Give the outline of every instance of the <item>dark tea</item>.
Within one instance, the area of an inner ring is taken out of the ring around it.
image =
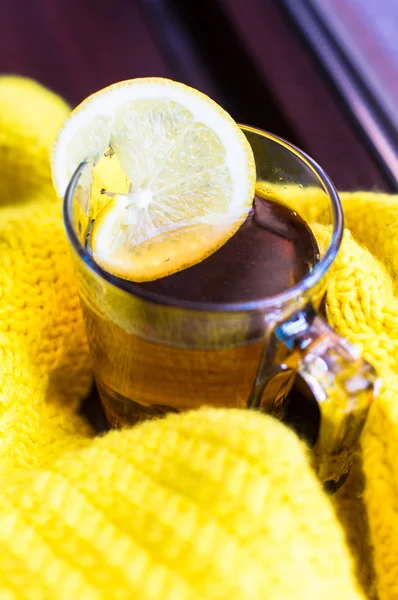
[[[318,247],[310,228],[298,214],[278,202],[256,195],[253,202],[253,207],[244,223],[228,242],[208,258],[189,268],[169,276],[150,282],[138,284],[144,289],[169,297],[197,302],[222,303],[242,303],[276,295],[295,285],[309,273],[318,258]]]
[[[206,405],[246,407],[253,386],[264,343],[259,325],[243,329],[235,340],[231,340],[230,332],[212,336],[199,326],[196,336],[187,331],[180,339],[172,328],[159,340],[150,332],[151,318],[147,316],[148,334],[136,332],[93,310],[82,296],[83,305],[98,389],[108,418],[113,427],[173,411],[179,411]],[[298,283],[308,274],[319,259],[319,249],[310,228],[302,218],[288,207],[268,198],[256,195],[247,218],[236,233],[216,252],[198,264],[179,272],[157,280],[133,285],[142,290],[160,295],[166,300],[189,301],[221,305],[254,301],[279,294]],[[159,325],[152,322],[153,329]]]

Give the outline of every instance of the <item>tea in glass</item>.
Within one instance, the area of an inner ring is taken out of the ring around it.
[[[202,340],[200,334],[184,343],[184,337],[178,339],[171,324],[169,336],[165,331],[162,341],[153,341],[147,336],[131,332],[104,314],[99,314],[83,299],[83,307],[99,392],[109,421],[114,426],[134,423],[149,416],[193,408],[209,404],[236,407],[246,407],[261,355],[264,334],[260,322],[255,326],[246,329],[238,326],[239,344],[223,343],[221,329],[218,336],[213,331],[213,339]],[[198,264],[155,281],[136,284],[137,289],[162,297],[164,301],[201,303],[204,309],[217,305],[222,309],[224,304],[254,302],[277,295],[299,283],[313,268],[319,258],[319,249],[310,228],[297,212],[278,202],[264,197],[261,190],[253,199],[253,206],[242,226],[219,250]],[[187,322],[187,330],[193,325]]]
[[[57,190],[64,196],[64,220],[72,251],[97,385],[110,424],[115,427],[134,424],[143,419],[206,406],[258,409],[285,421],[292,412],[285,402],[297,374],[316,401],[318,412],[312,437],[314,466],[322,482],[344,480],[379,381],[373,367],[362,359],[357,349],[335,333],[316,311],[327,285],[327,276],[342,242],[344,220],[339,195],[325,172],[306,154],[279,137],[252,127],[238,126],[225,111],[204,95],[180,83],[153,78],[118,83],[92,96],[74,111],[61,132],[54,151],[53,174]],[[311,222],[312,202],[322,205],[322,223]]]

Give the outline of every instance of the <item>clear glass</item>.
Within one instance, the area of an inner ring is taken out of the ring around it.
[[[87,162],[81,164],[72,178],[65,196],[64,219],[72,251],[98,390],[110,424],[115,427],[173,411],[187,410],[205,405],[259,409],[284,420],[286,397],[297,373],[304,379],[319,405],[320,422],[313,452],[315,467],[322,481],[338,480],[348,471],[352,455],[378,384],[374,369],[361,359],[356,349],[334,332],[317,313],[326,284],[326,275],[339,249],[343,232],[343,213],[337,192],[328,177],[314,161],[298,149],[278,137],[251,127],[241,126],[254,151],[258,181],[269,198],[283,203],[299,213],[309,198],[324,205],[323,225],[319,231],[312,229],[316,239],[320,234],[325,251],[308,275],[295,286],[278,295],[253,302],[216,304],[174,300],[144,290],[135,284],[110,275],[95,263],[85,244],[88,225],[81,207],[88,201],[90,177],[85,176],[92,165]]]

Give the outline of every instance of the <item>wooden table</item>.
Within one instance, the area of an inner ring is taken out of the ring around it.
[[[34,0],[0,0],[0,72],[11,72],[33,77],[63,95],[73,106],[92,92],[110,83],[127,78],[154,75],[177,78],[208,93],[225,106],[237,120],[268,129],[298,144],[321,164],[340,188],[388,189],[388,183],[344,111],[339,100],[333,93],[310,52],[305,46],[277,0],[126,0]]]

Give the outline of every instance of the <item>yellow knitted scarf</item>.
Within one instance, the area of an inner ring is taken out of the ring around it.
[[[202,599],[273,600],[398,599],[398,197],[372,193],[341,194],[348,228],[327,289],[327,316],[333,327],[362,349],[365,357],[377,367],[385,382],[379,399],[373,404],[354,468],[346,484],[332,500],[324,494],[310,467],[305,447],[288,428],[268,417],[249,411],[205,409],[97,437],[77,411],[91,384],[90,360],[61,218],[61,208],[51,187],[48,156],[56,132],[69,110],[59,98],[30,81],[4,76],[0,84],[0,599],[99,599],[185,600]],[[322,204],[309,202],[300,212],[306,220],[324,222]]]

